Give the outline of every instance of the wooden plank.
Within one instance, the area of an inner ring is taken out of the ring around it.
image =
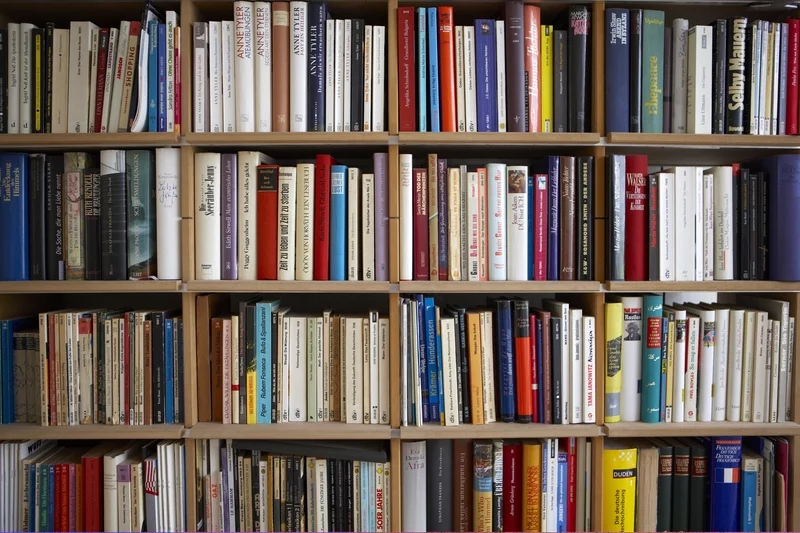
[[[195,439],[185,439],[185,498],[186,504],[185,508],[186,514],[186,527],[188,532],[195,532],[197,529],[197,481],[196,458],[196,443]]]
[[[399,286],[400,293],[539,293],[568,292],[599,292],[601,288],[600,282],[590,281],[503,281],[480,282],[458,281],[400,281]]]
[[[202,293],[212,292],[223,293],[252,293],[256,292],[263,293],[388,293],[390,288],[389,282],[355,281],[275,281],[259,280],[255,281],[229,280],[205,281],[198,280],[187,282],[186,287],[189,292]]]
[[[390,459],[391,463],[390,480],[391,486],[390,503],[391,507],[390,520],[391,532],[402,532],[402,483],[401,479],[403,460],[400,440],[396,438],[392,438],[390,446],[391,455]]]
[[[596,133],[531,133],[489,132],[469,133],[459,132],[453,133],[413,132],[399,132],[398,137],[400,147],[408,147],[412,146],[421,147],[485,145],[512,146],[548,145],[571,146],[588,146],[600,144],[600,135]]]
[[[190,132],[186,134],[186,142],[192,146],[203,147],[219,147],[226,146],[263,148],[269,146],[278,146],[282,145],[291,146],[303,145],[312,146],[338,145],[351,146],[387,146],[389,142],[389,135],[385,132],[350,132],[332,133],[328,132],[284,133],[273,132],[269,133],[258,132],[240,133],[196,133]]]
[[[665,423],[621,422],[605,425],[608,436],[612,438],[651,437],[689,437],[737,435],[746,436],[789,436],[800,435],[800,425],[793,423],[771,423],[725,422],[699,422]]]
[[[390,134],[397,135],[399,128],[399,102],[397,77],[398,69],[397,38],[397,10],[398,4],[397,0],[389,0],[387,7],[387,18],[386,47],[388,50],[388,61],[385,71],[385,84],[388,88],[388,98],[387,102],[388,116],[388,130]]]
[[[114,281],[11,281],[0,282],[0,294],[24,293],[31,294],[76,293],[140,293],[144,292],[155,293],[179,292],[181,288],[181,280],[136,280]]]
[[[658,282],[644,281],[640,282],[624,281],[610,281],[605,283],[605,290],[609,292],[769,292],[792,291],[800,290],[800,282],[752,281],[714,281],[680,282]]]
[[[0,134],[0,145],[7,149],[43,151],[48,150],[76,150],[142,148],[149,148],[180,145],[180,140],[178,135],[174,133],[160,133],[143,132],[139,133],[78,133],[56,134],[51,133],[27,134]]]
[[[197,369],[197,357],[191,356],[197,353],[197,314],[196,303],[197,295],[184,293],[182,299],[182,309],[184,352],[184,399],[184,423],[185,427],[191,427],[198,422],[198,392]]]
[[[688,148],[706,149],[711,148],[774,148],[778,149],[797,148],[800,144],[797,138],[793,136],[763,135],[745,135],[703,134],[691,134],[663,133],[659,134],[612,132],[607,135],[607,144],[611,146],[633,146],[637,145],[662,146],[684,146]]]
[[[225,424],[214,422],[201,422],[187,430],[187,436],[198,439],[252,439],[275,440],[317,440],[321,438],[328,440],[388,440],[391,436],[391,429],[389,425],[353,424],[338,422],[295,422],[272,424]]]
[[[389,324],[390,341],[390,424],[392,428],[400,428],[401,408],[400,398],[402,393],[399,376],[401,375],[400,368],[400,359],[402,355],[400,351],[400,297],[399,293],[394,293],[389,295],[389,315],[390,325]]]
[[[3,425],[2,433],[4,439],[17,440],[39,439],[60,440],[77,440],[142,439],[177,439],[183,436],[183,424],[158,424],[134,426],[126,425],[107,425],[101,424],[62,426],[42,426],[34,424],[20,423]]]
[[[593,424],[526,424],[497,422],[483,425],[467,424],[447,427],[436,424],[425,424],[420,427],[414,426],[400,427],[401,440],[449,439],[455,439],[459,438],[468,439],[517,438],[556,438],[579,437],[593,437],[600,436],[603,431],[603,427]]]
[[[399,283],[399,251],[400,247],[399,230],[399,224],[400,222],[398,218],[389,219],[390,229],[389,269],[389,278],[392,283]]]

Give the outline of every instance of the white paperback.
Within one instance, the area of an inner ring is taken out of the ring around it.
[[[687,133],[698,134],[711,134],[712,78],[712,38],[713,28],[709,26],[695,26],[690,29],[688,35],[687,84]]]
[[[103,105],[102,112],[100,130],[103,134],[109,131],[109,127],[111,104],[111,99],[113,86],[116,52],[118,45],[118,30],[115,28],[109,28],[109,43],[106,61],[106,71],[104,83]]]
[[[386,70],[386,60],[385,56],[386,44],[386,30],[385,26],[373,26],[372,45],[372,113],[372,132],[381,132],[385,131],[385,98]]]
[[[277,164],[275,160],[259,152],[251,151],[242,151],[237,154],[237,225],[238,229],[237,242],[238,280],[257,280],[257,274],[256,201],[257,195],[257,166],[264,164]]]
[[[679,18],[673,20],[672,29],[673,33],[672,50],[673,63],[672,86],[673,101],[672,106],[672,129],[674,133],[686,133],[687,81],[688,24],[688,20]]]
[[[21,48],[19,104],[19,132],[24,134],[32,132],[31,121],[31,112],[33,96],[33,80],[34,64],[33,41],[32,32],[35,26],[29,23],[20,23]],[[114,41],[116,41],[116,30],[112,29],[109,33],[110,37],[114,35]],[[112,51],[111,41],[109,41],[109,50]]]
[[[496,20],[496,37],[497,93],[498,132],[506,132],[506,125],[507,121],[506,112],[506,74],[505,67],[506,63],[505,58],[505,20]]]
[[[570,371],[571,377],[569,406],[570,404],[570,423],[583,423],[583,418],[582,412],[583,406],[583,398],[585,394],[585,390],[583,380],[584,371],[582,333],[582,309],[570,309],[570,328],[571,332],[569,357],[570,359]]]
[[[255,13],[255,45],[254,49],[255,67],[255,117],[256,132],[272,132],[272,40],[271,36],[272,28],[272,19],[271,6],[269,2],[258,1],[254,3]]]
[[[771,323],[766,312],[758,311],[756,314],[756,322],[754,351],[755,355],[754,360],[753,388],[752,397],[752,422],[767,422],[767,417],[766,413],[769,407],[768,403],[765,402],[770,385],[769,366],[768,360],[770,357],[770,352],[768,348],[771,332]]]
[[[307,132],[308,72],[308,34],[307,30],[308,10],[308,3],[304,1],[294,1],[290,2],[292,37],[292,42],[290,60],[290,132]]]
[[[466,229],[468,226],[468,217],[467,200],[468,188],[467,184],[468,174],[468,170],[467,165],[460,165],[460,178],[461,194],[459,199],[460,211],[460,223],[463,228],[460,243],[461,273],[463,278],[466,279],[468,268],[468,247],[469,233]]]
[[[727,401],[727,376],[729,365],[729,345],[730,321],[731,309],[720,307],[716,307],[716,335],[714,351],[714,362],[712,392],[712,421],[723,421],[726,419]]]
[[[209,59],[209,123],[207,126],[210,132],[215,133],[219,133],[223,131],[223,92],[222,85],[223,81],[222,62],[222,25],[220,21],[212,21],[208,23],[209,31],[208,49]]]
[[[464,26],[456,26],[455,29],[456,83],[456,97],[457,119],[457,132],[466,132],[465,96],[464,73]]]
[[[254,49],[255,19],[253,10],[254,4],[248,1],[237,0],[234,4],[234,14],[236,45],[236,53],[234,62],[236,95],[236,132],[255,132],[255,91],[254,72],[255,68]]]
[[[11,22],[7,24],[8,36],[8,50],[7,65],[8,83],[7,104],[8,108],[7,117],[7,133],[20,133],[20,93],[21,81],[20,77],[21,69],[21,46],[22,38],[20,24]]]
[[[206,122],[206,111],[208,104],[209,93],[208,80],[208,63],[207,59],[208,51],[208,24],[203,22],[198,22],[194,24],[194,131],[199,133],[208,131],[209,126]],[[111,122],[110,127],[114,125]]]
[[[714,279],[714,267],[715,263],[714,242],[714,220],[715,216],[714,209],[714,176],[712,172],[708,171],[703,173],[703,277],[703,281],[710,281]]]
[[[732,167],[728,166],[713,167],[713,186],[714,202],[713,206],[714,230],[714,280],[733,280],[733,180]]]
[[[695,215],[694,226],[695,230],[694,239],[695,245],[694,258],[695,262],[694,275],[694,281],[703,281],[704,277],[703,271],[705,247],[704,236],[704,179],[702,167],[693,167],[694,172],[695,190]]]
[[[345,98],[344,94],[345,58],[345,21],[338,18],[335,22],[335,63],[334,90],[335,94],[334,105],[334,132],[344,132],[344,102]]]
[[[582,349],[583,367],[583,423],[595,423],[596,382],[595,345],[595,318],[591,316],[583,316],[582,321],[582,339],[583,345]]]
[[[507,266],[506,262],[507,252],[506,239],[507,227],[506,218],[507,204],[506,199],[507,191],[506,182],[507,168],[505,164],[497,163],[489,163],[487,167],[487,208],[490,214],[487,218],[489,222],[488,235],[488,247],[489,251],[488,266],[488,280],[493,281],[507,281]]]
[[[96,108],[97,91],[96,90],[97,84],[99,57],[99,45],[100,31],[97,27],[91,30],[90,75],[88,89],[89,93],[88,116],[88,125],[87,132],[92,133],[99,132],[99,124],[96,125],[96,116],[95,112]]]
[[[326,30],[325,37],[326,41],[325,48],[326,95],[325,112],[325,132],[334,132],[334,122],[336,109],[335,88],[336,52],[336,22],[333,18],[326,20]]]
[[[279,169],[278,196],[279,200],[278,223],[278,280],[290,281],[295,279],[295,244],[296,222],[296,204],[297,188],[296,167],[281,167]]]
[[[379,367],[379,382],[381,385],[379,395],[379,423],[385,425],[390,423],[389,418],[390,400],[389,393],[390,373],[389,348],[390,344],[389,327],[390,322],[388,318],[379,318],[379,354],[380,358]]]
[[[698,392],[700,345],[702,337],[702,332],[699,317],[687,313],[687,340],[686,349],[687,353],[686,362],[686,369],[684,387],[684,421],[691,422],[697,421],[698,399]]]
[[[347,132],[351,131],[351,102],[352,80],[351,72],[352,66],[352,19],[346,19],[344,22],[344,37],[343,44],[344,48],[343,77],[343,131]]]
[[[400,280],[411,280],[413,275],[413,198],[412,175],[413,160],[411,154],[400,154],[400,198],[399,202],[400,206]]]
[[[361,215],[362,219],[362,272],[363,280],[368,281],[375,281],[375,183],[374,174],[368,173],[362,175],[362,211]]]
[[[675,281],[675,249],[676,245],[675,234],[675,175],[668,172],[660,172],[658,175],[659,213],[658,221],[660,238],[659,249],[659,281]]]
[[[475,85],[476,81],[475,46],[475,35],[473,26],[464,26],[464,63],[465,103],[466,132],[477,132],[477,107],[476,100],[477,90]]]
[[[468,236],[468,258],[467,281],[479,281],[479,256],[478,252],[479,230],[479,205],[478,182],[478,172],[467,172],[467,218],[468,222],[466,229]]]
[[[52,82],[53,89],[51,102],[52,112],[51,129],[52,133],[68,133],[68,108],[70,57],[69,29],[54,29],[53,34]],[[86,92],[87,103],[88,107],[88,92]],[[84,131],[88,125],[84,122]]]
[[[529,213],[527,183],[528,179],[528,166],[508,166],[507,171],[507,178],[506,182],[507,196],[506,208],[507,212],[506,220],[507,236],[507,280],[526,280],[528,273],[528,223]]]
[[[158,267],[157,274],[159,279],[181,279],[181,214],[180,210],[181,198],[180,148],[157,148],[156,153],[156,174],[157,186],[156,209],[157,247]]]
[[[757,326],[757,318],[756,311],[749,310],[745,311],[744,328],[742,380],[741,411],[741,422],[748,422],[752,421],[752,393],[754,373],[755,343],[755,338]]]
[[[348,168],[348,178],[347,193],[348,197],[347,206],[347,219],[348,241],[347,247],[348,265],[348,280],[352,281],[356,281],[360,279],[360,266],[359,262],[360,242],[360,207],[361,185],[361,171],[356,168]]]
[[[363,132],[370,132],[372,127],[372,106],[373,68],[372,64],[373,48],[372,42],[373,32],[373,25],[366,25],[364,28],[364,71],[363,75],[364,85],[363,118]]]
[[[294,280],[313,280],[313,257],[314,225],[313,221],[314,213],[314,189],[315,179],[314,164],[297,164],[296,227],[295,254],[296,258]]]
[[[197,193],[195,212],[196,280],[219,280],[221,276],[221,218],[220,214],[221,182],[220,174],[221,164],[221,158],[219,153],[196,153],[195,158],[195,189]]]
[[[235,27],[233,21],[222,21],[222,93],[222,131],[227,132],[236,132],[236,119],[235,68]]]
[[[676,212],[675,219],[675,242],[683,244],[676,247],[675,259],[676,265],[674,278],[678,281],[695,281],[695,248],[682,243],[691,243],[695,238],[695,232],[696,208],[695,203],[697,195],[694,167],[675,167],[673,170],[675,174],[675,208]]]
[[[743,374],[742,370],[743,364],[743,353],[745,313],[744,309],[731,309],[729,319],[728,365],[727,378],[726,420],[733,422],[741,421],[741,399]]]

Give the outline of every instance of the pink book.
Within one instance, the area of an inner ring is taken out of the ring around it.
[[[534,205],[532,206],[533,212],[533,268],[534,280],[547,280],[547,257],[548,227],[547,223],[548,205],[548,174],[536,174],[534,177]]]

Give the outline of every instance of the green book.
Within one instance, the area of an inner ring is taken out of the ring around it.
[[[127,198],[128,223],[127,232],[128,264],[128,278],[140,279],[157,276],[156,249],[156,227],[155,178],[155,161],[153,152],[148,150],[128,150],[126,154]]]
[[[664,12],[655,10],[643,10],[642,39],[642,110],[641,117],[643,133],[663,133],[663,112],[664,46]]]
[[[661,361],[663,318],[663,295],[643,295],[643,329],[646,335],[643,340],[642,359],[641,404],[640,418],[643,422],[656,423],[660,421],[661,379]]]

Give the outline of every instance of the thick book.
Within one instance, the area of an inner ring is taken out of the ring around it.
[[[516,372],[514,361],[514,343],[513,332],[514,328],[512,314],[512,304],[510,300],[497,300],[493,326],[496,334],[497,365],[499,382],[498,389],[500,400],[499,408],[501,421],[506,422],[512,422],[516,420],[516,407],[515,398],[530,389],[520,389],[516,387],[514,376]]]
[[[415,85],[416,77],[414,72],[415,68],[415,13],[413,7],[399,7],[397,11],[397,20],[398,28],[397,35],[398,74],[397,78],[399,101],[399,131],[416,131],[416,89]]]
[[[441,132],[457,132],[456,96],[456,64],[454,44],[455,40],[455,32],[453,10],[452,6],[439,6],[438,11],[438,42],[441,122]],[[430,35],[432,39],[436,37]]]
[[[347,214],[347,167],[342,165],[331,165],[330,227],[329,279],[334,280],[346,280],[347,236],[346,222]]]
[[[0,195],[0,227],[5,228],[8,232],[7,236],[2,240],[0,256],[4,257],[0,264],[0,279],[6,281],[24,281],[29,279],[29,260],[28,245],[30,237],[29,232],[29,201],[28,158],[27,154],[17,153],[7,153],[0,155],[2,188],[2,195]]]
[[[128,150],[126,154],[127,202],[128,215],[127,226],[128,252],[128,278],[137,279],[147,279],[156,277],[157,273],[156,238],[156,197],[155,154],[148,150]]]
[[[277,280],[278,240],[278,165],[260,165],[257,169],[256,231],[257,239],[257,279]]]
[[[740,531],[740,505],[741,501],[740,480],[740,471],[742,459],[742,437],[711,437],[708,441],[708,493],[709,497],[708,518],[708,528],[712,531]]]
[[[308,97],[307,126],[308,132],[325,132],[326,108],[326,70],[325,66],[326,50],[326,31],[327,7],[325,2],[311,2],[308,11]],[[261,56],[261,48],[256,46],[256,55]],[[257,41],[260,35],[259,29],[256,28]],[[257,14],[260,9],[258,5],[256,8]],[[268,3],[265,11],[269,12]],[[269,35],[267,35],[265,41],[269,40]]]
[[[626,217],[627,205],[627,193],[626,155],[609,155],[607,159],[607,179],[609,184],[607,195],[607,206],[606,210],[608,218],[607,233],[607,265],[606,275],[609,280],[625,281],[626,277],[626,261],[627,249],[625,240],[627,231]]]
[[[124,150],[103,150],[100,155],[101,193],[101,276],[103,280],[126,280],[128,275],[127,244],[126,165],[126,154]]]
[[[763,194],[759,191],[760,198],[765,198],[763,209],[756,212],[765,215],[767,224],[758,223],[759,255],[756,269],[763,270],[763,262],[767,262],[769,278],[755,278],[781,281],[800,280],[800,265],[795,260],[795,247],[790,245],[793,225],[800,222],[800,212],[793,197],[798,188],[797,176],[800,171],[800,157],[793,155],[770,156],[760,161],[758,167],[765,174],[765,178],[759,180],[759,185],[765,184]],[[769,260],[765,261],[761,248],[763,240],[769,243]]]
[[[588,59],[588,47],[591,17],[587,5],[572,5],[569,9],[569,27],[568,31],[569,65],[568,81],[569,93],[569,132],[583,132],[588,131],[590,122],[587,111],[587,80],[590,76],[591,70]]]
[[[317,155],[315,168],[314,237],[314,272],[313,279],[318,280],[329,280],[330,223],[331,175],[331,168],[335,161],[330,155]]]
[[[663,299],[662,295],[645,295],[643,305],[643,327],[645,335],[644,344],[642,352],[641,409],[641,420],[645,422],[656,423],[660,421],[660,410],[661,358]]]
[[[594,191],[594,158],[590,156],[580,156],[576,158],[577,167],[576,172],[576,212],[577,250],[576,278],[580,280],[589,281],[594,279]]]
[[[568,94],[571,90],[570,85],[569,73],[568,32],[563,30],[554,30],[553,36],[553,132],[564,132],[571,131],[569,122],[570,118],[568,111],[569,103]]]
[[[498,132],[497,117],[496,93],[497,89],[496,80],[497,67],[496,62],[496,48],[495,25],[493,20],[479,19],[475,21],[475,68],[477,82],[476,103],[478,122],[477,132]]]
[[[527,125],[524,131],[537,132],[541,129],[541,119],[540,112],[541,108],[540,97],[541,92],[540,81],[540,33],[541,11],[539,6],[525,5],[524,10],[525,71],[524,76],[526,113],[525,118]]]
[[[631,73],[630,66],[631,59],[630,10],[622,8],[607,8],[605,12],[605,98],[606,132],[630,132],[630,77]]]
[[[453,476],[453,440],[437,440],[427,442],[426,451],[426,531],[453,531],[453,516],[452,512],[454,492],[451,485]]]
[[[643,67],[641,73],[642,97],[641,125],[643,133],[661,133],[663,129],[663,82],[664,60],[664,12],[655,10],[643,10],[642,15],[642,60],[647,59],[647,68]]]
[[[559,252],[559,280],[576,280],[576,236],[575,232],[576,224],[576,158],[571,156],[560,156],[560,208],[559,235],[560,241],[558,246]]]
[[[607,443],[603,451],[603,466],[602,473],[604,485],[608,488],[603,491],[602,499],[603,511],[603,531],[634,531],[634,522],[636,502],[637,468],[637,449],[623,443]]]
[[[560,216],[561,194],[561,182],[562,172],[561,170],[562,158],[558,156],[547,156],[548,174],[548,218],[547,269],[547,280],[560,280]]]
[[[533,397],[536,392],[533,388],[533,377],[529,305],[526,300],[513,300],[513,334],[516,383],[516,406],[517,422],[523,423],[532,422],[534,414],[534,406]]]
[[[507,130],[511,132],[523,132],[528,130],[528,125],[526,121],[526,97],[528,93],[525,64],[525,40],[524,7],[522,1],[512,1],[505,4],[505,26],[506,41],[505,45],[507,70]]]
[[[30,234],[29,241],[29,280],[45,280],[47,263],[46,258],[46,247],[47,237],[46,233],[47,203],[46,155],[42,154],[30,154],[29,159],[29,230]],[[93,279],[99,279],[99,232],[95,240],[98,277]],[[99,170],[93,174],[97,176],[97,185],[99,190]],[[95,225],[99,231],[99,225]],[[99,193],[97,199],[99,203]]]
[[[63,240],[63,186],[64,164],[63,156],[49,153],[45,158],[45,206],[46,210],[45,221],[45,259],[46,280],[63,280],[66,276]]]
[[[731,134],[745,134],[745,122],[746,90],[748,86],[748,56],[746,42],[746,37],[748,21],[746,17],[738,17],[728,20],[725,95],[725,128],[724,133]],[[797,114],[796,83],[795,86],[794,115],[795,125],[797,121]],[[791,116],[787,112],[787,117]]]

